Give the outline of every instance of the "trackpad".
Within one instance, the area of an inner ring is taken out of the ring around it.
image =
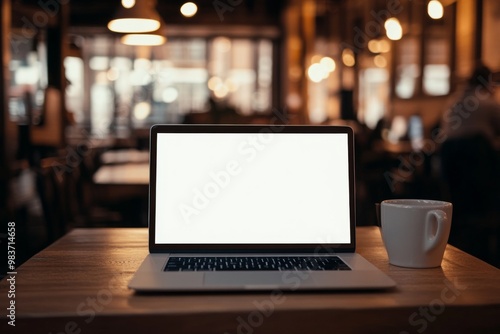
[[[283,287],[294,288],[297,284],[296,280],[291,279],[290,274],[294,272],[278,272],[280,271],[272,272],[267,271],[261,272],[248,272],[240,271],[230,272],[224,271],[226,272],[206,272],[204,278],[204,285],[208,287],[239,287],[245,289],[256,289],[260,288],[265,289]],[[307,276],[302,277],[299,281],[299,286],[313,280]]]

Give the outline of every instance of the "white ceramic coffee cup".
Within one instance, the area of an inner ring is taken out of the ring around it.
[[[451,226],[452,214],[452,204],[448,202],[432,200],[412,199],[396,199],[382,201],[380,206],[381,212],[381,226],[382,236],[389,258],[389,263],[398,266],[416,268],[428,268],[440,266],[448,240]]]

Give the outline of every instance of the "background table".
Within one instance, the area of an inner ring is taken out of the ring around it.
[[[149,163],[144,162],[142,163],[128,163],[113,165],[104,165],[99,168],[93,176],[93,180],[95,184],[104,185],[128,185],[149,186]]]
[[[108,165],[104,165],[99,168],[93,176],[93,181],[96,191],[96,195],[105,198],[109,198],[113,199],[117,202],[132,198],[138,198],[147,203],[149,187],[149,163],[124,163],[126,164]]]
[[[143,151],[135,149],[122,149],[120,150],[115,150],[104,152],[100,157],[102,164],[109,165],[114,164],[137,163],[149,163],[149,151]]]
[[[102,333],[140,333],[161,332],[184,333],[324,333],[347,332],[374,333],[497,333],[500,328],[500,270],[493,267],[451,246],[447,247],[442,267],[430,269],[408,269],[389,265],[378,227],[357,228],[358,251],[375,265],[394,279],[398,285],[396,289],[379,292],[317,292],[273,294],[269,292],[255,293],[209,293],[139,295],[128,289],[127,284],[147,253],[147,228],[101,229],[75,229],[17,269],[16,284],[16,332],[23,333]],[[6,312],[8,284],[5,279],[0,284],[0,309]],[[0,325],[1,333],[15,332],[7,324],[7,318],[2,314]]]

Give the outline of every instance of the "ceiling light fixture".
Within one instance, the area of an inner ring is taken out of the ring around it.
[[[133,7],[135,4],[135,0],[122,0],[121,3],[123,7],[128,9],[129,8]]]
[[[183,4],[180,9],[181,14],[186,17],[190,17],[194,16],[197,12],[198,9],[196,4],[192,2],[187,2]]]
[[[156,1],[154,0],[136,0],[134,5],[132,7],[128,8],[121,6],[116,15],[115,18],[108,23],[108,29],[115,32],[124,33],[143,33],[157,31],[160,27],[160,16],[155,9]]]
[[[433,19],[440,19],[442,18],[444,14],[444,10],[443,6],[440,1],[434,0],[430,0],[427,7],[428,15]]]
[[[403,34],[402,27],[398,19],[394,17],[387,19],[384,24],[385,30],[386,28],[386,33],[387,37],[391,40],[399,40],[401,39]]]
[[[166,41],[165,37],[158,34],[129,34],[122,36],[120,40],[122,44],[133,46],[156,46],[164,44]]]
[[[155,31],[146,33],[141,33],[135,34],[135,33],[123,35],[120,40],[122,44],[133,46],[156,46],[164,44],[167,40],[166,35],[166,31],[164,22],[160,18],[160,28]]]

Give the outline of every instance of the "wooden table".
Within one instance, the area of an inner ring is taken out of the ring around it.
[[[104,152],[100,157],[101,161],[104,165],[118,164],[137,163],[149,163],[149,151],[143,151],[135,149],[122,149],[120,150],[113,150]]]
[[[29,260],[17,270],[15,287],[16,323],[15,332],[7,323],[6,315],[8,282],[4,279],[0,284],[1,333],[215,333],[403,333],[500,333],[500,270],[493,267],[453,247],[448,245],[441,268],[427,269],[408,269],[389,265],[378,227],[362,227],[357,229],[358,251],[397,282],[397,289],[380,292],[320,292],[272,294],[268,293],[234,293],[137,295],[127,288],[127,283],[147,253],[147,230],[143,228],[107,229],[78,229],[74,230]]]
[[[138,198],[147,203],[149,188],[149,163],[125,163],[127,164],[108,165],[104,165],[99,168],[93,176],[93,181],[96,189],[95,194],[97,196],[104,199],[108,198],[117,201],[121,201],[132,198]]]
[[[140,185],[149,186],[149,163],[144,162],[142,163],[129,163],[113,165],[105,165],[100,167],[93,176],[93,180],[95,184],[106,185]]]

